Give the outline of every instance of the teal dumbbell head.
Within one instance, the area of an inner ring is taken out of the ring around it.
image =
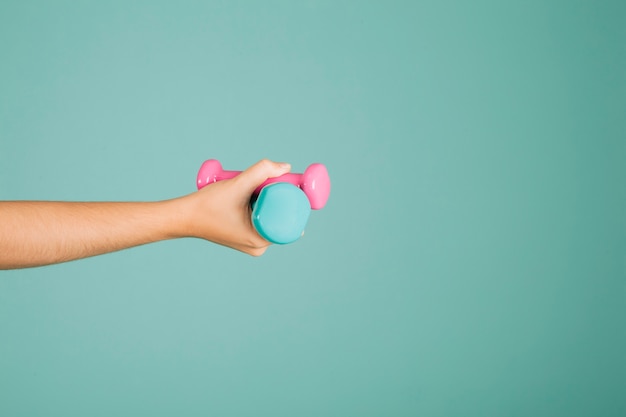
[[[311,210],[309,200],[303,191],[298,187],[292,184],[284,182],[280,182],[267,185],[262,188],[252,207],[252,222],[256,230],[264,239],[276,244],[287,244],[296,241],[304,232]]]

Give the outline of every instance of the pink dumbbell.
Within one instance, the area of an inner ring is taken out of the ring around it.
[[[269,184],[280,182],[288,182],[302,189],[309,201],[312,209],[317,210],[323,208],[327,201],[330,193],[330,179],[326,168],[323,164],[315,163],[309,166],[303,174],[289,173],[273,178],[268,179],[255,190],[255,194],[258,194],[262,188]],[[231,179],[238,175],[242,171],[228,171],[223,169],[221,163],[213,158],[203,163],[197,175],[197,188],[200,189],[209,184],[222,180]]]

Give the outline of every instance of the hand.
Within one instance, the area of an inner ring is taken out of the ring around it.
[[[290,165],[285,163],[278,163],[267,160],[261,160],[243,172],[233,179],[220,181],[209,185],[194,193],[180,198],[187,221],[184,223],[183,236],[202,238],[243,252],[255,256],[261,256],[270,244],[257,233],[251,222],[251,214],[250,199],[254,190],[267,179],[289,173]]]

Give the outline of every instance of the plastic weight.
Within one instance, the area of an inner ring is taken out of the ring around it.
[[[330,180],[326,169],[324,165],[317,163],[309,166],[302,175],[289,173],[278,177],[268,179],[255,190],[252,206],[252,223],[259,234],[268,241],[277,244],[287,244],[296,241],[303,233],[309,218],[311,209],[320,209],[326,204],[330,191]],[[225,171],[219,161],[212,159],[204,162],[197,175],[197,188],[199,189],[221,180],[232,179],[242,171]]]
[[[260,193],[261,189],[270,184],[280,182],[285,182],[290,183],[302,189],[308,198],[312,209],[318,210],[324,207],[329,197],[331,185],[329,176],[326,167],[320,163],[315,163],[310,165],[302,174],[292,173],[288,173],[274,178],[270,178],[263,183],[255,190],[255,194]],[[209,184],[222,180],[234,178],[242,171],[232,171],[224,170],[220,162],[214,159],[211,159],[204,162],[199,170],[197,177],[197,187],[199,189]]]
[[[252,223],[259,234],[265,239],[276,244],[286,244],[294,242],[302,236],[309,218],[311,210],[309,202],[305,194],[297,187],[292,184],[284,182],[270,184],[262,188],[257,198],[252,205]]]

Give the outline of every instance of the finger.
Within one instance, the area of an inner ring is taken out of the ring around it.
[[[264,159],[251,166],[240,174],[235,178],[240,185],[244,189],[249,193],[251,193],[267,179],[280,176],[289,172],[291,168],[290,164],[275,162],[265,159]]]

